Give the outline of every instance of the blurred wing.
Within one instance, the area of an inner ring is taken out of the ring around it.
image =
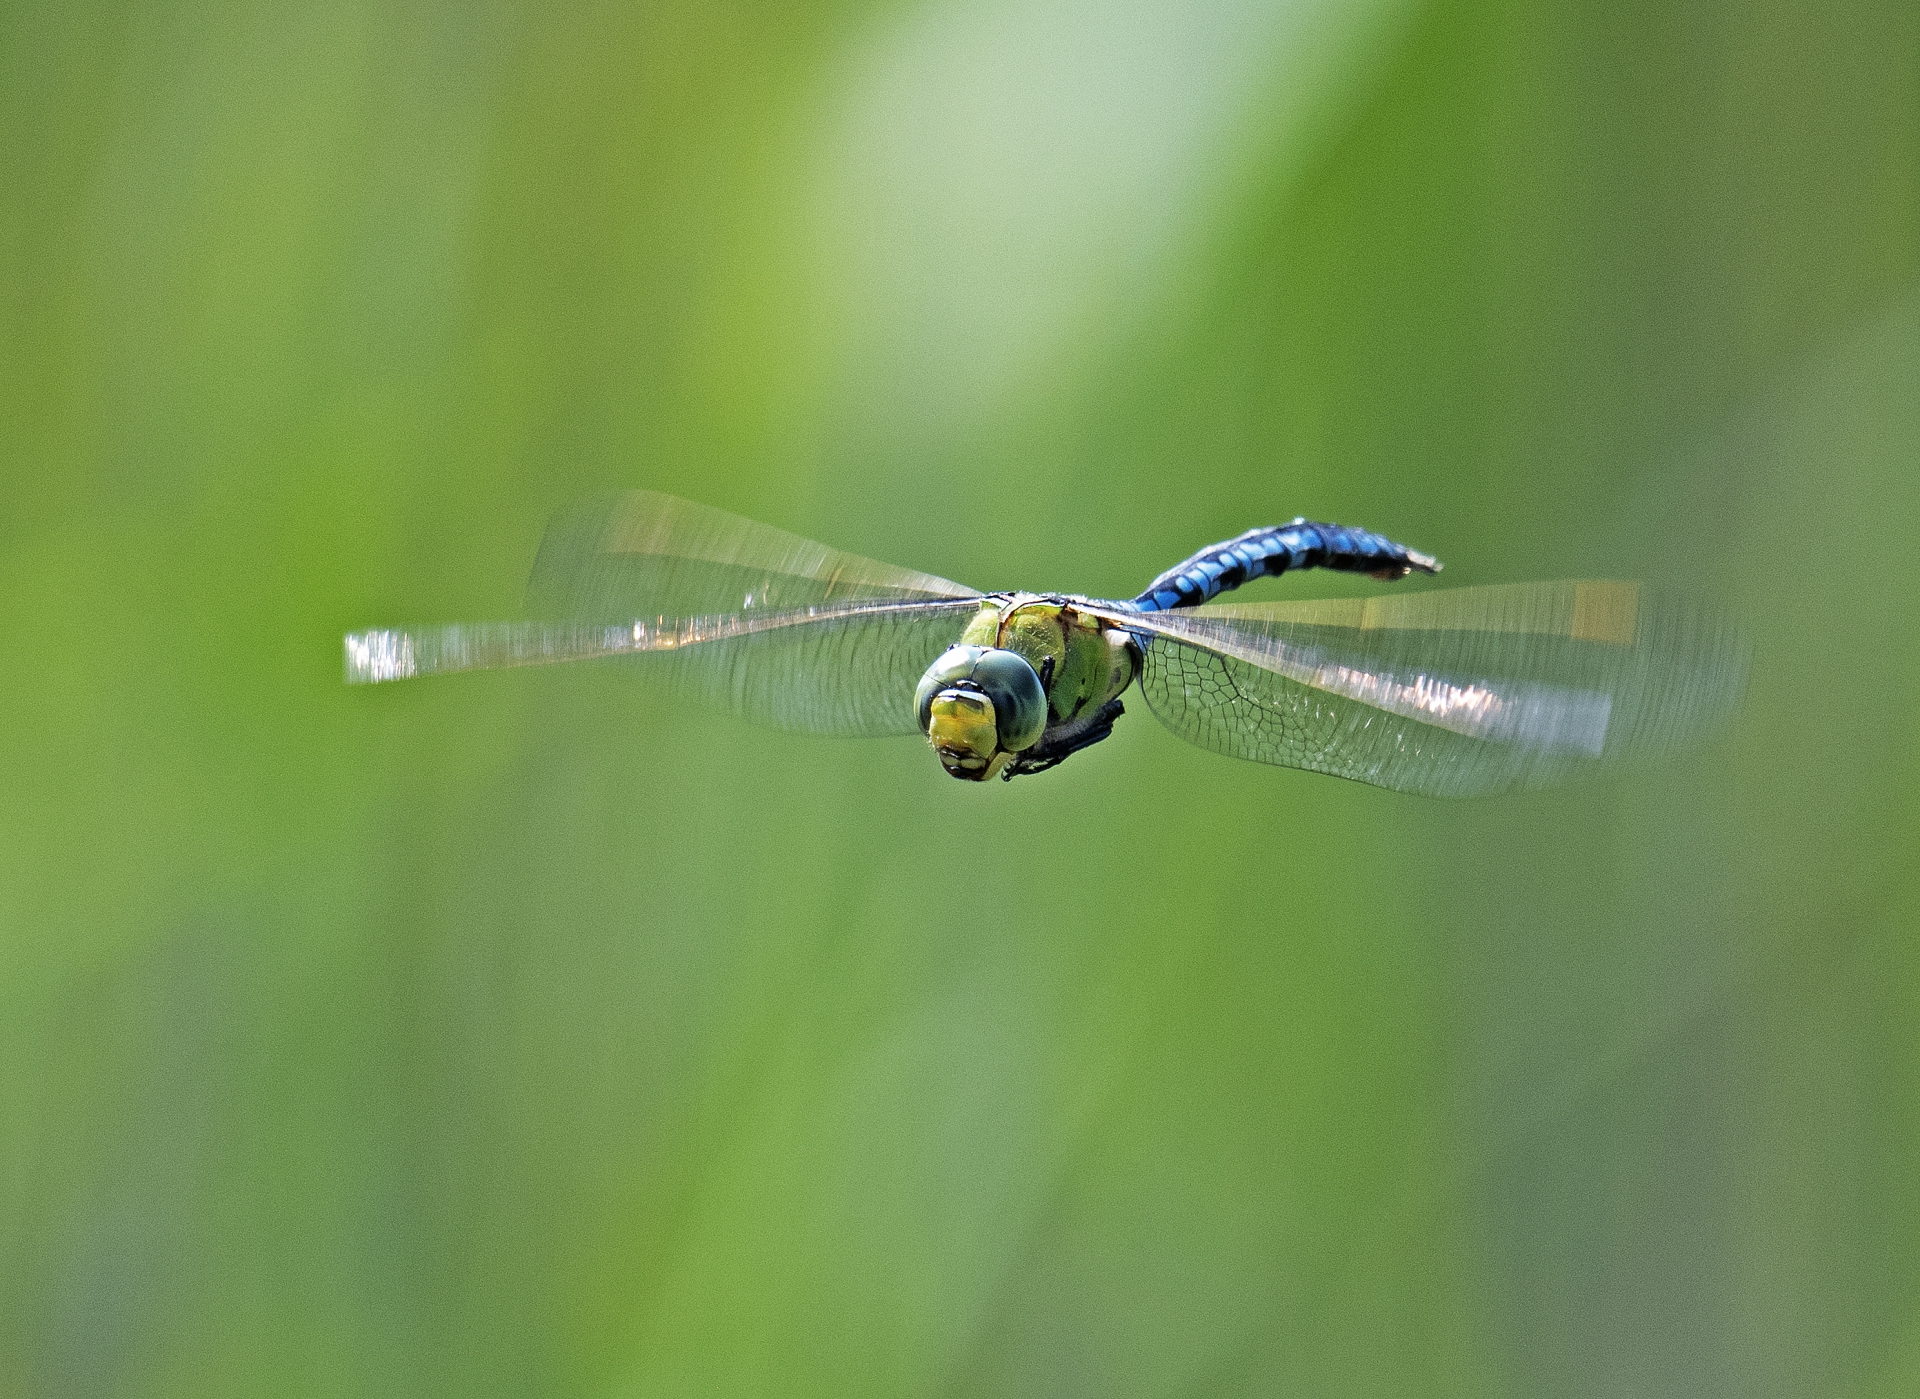
[[[560,512],[548,526],[528,587],[531,622],[465,624],[363,632],[346,637],[346,680],[368,683],[432,674],[621,657],[676,689],[781,728],[848,735],[915,733],[911,700],[920,674],[961,633],[980,595],[950,581],[856,556],[720,510],[659,493],[636,491],[593,500]]]
[[[529,583],[529,611],[534,616],[623,623],[638,618],[711,616],[730,612],[787,611],[834,604],[918,601],[978,597],[979,593],[944,579],[853,555],[726,512],[657,492],[635,491],[592,500],[558,513],[547,528]]]
[[[1100,613],[1139,635],[1146,656],[1141,686],[1150,708],[1174,732],[1211,751],[1432,795],[1464,795],[1544,785],[1639,756],[1671,751],[1702,737],[1731,712],[1744,688],[1747,650],[1736,632],[1705,613],[1651,596],[1637,583],[1571,581],[1442,591],[1364,600],[1218,606],[1159,614]]]
[[[346,679],[351,683],[372,683],[425,675],[621,657],[681,693],[719,704],[746,717],[781,728],[842,735],[916,734],[912,696],[922,672],[956,639],[978,606],[971,598],[905,603],[847,603],[780,613],[739,613],[700,618],[658,619],[620,624],[545,621],[465,624],[368,631],[346,637]]]

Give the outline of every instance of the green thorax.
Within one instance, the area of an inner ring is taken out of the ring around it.
[[[1077,612],[1070,604],[1025,593],[988,599],[960,637],[958,643],[1006,649],[1023,656],[1039,675],[1048,698],[1048,728],[1064,725],[1090,713],[1125,689],[1134,676],[1134,658],[1125,635]]]

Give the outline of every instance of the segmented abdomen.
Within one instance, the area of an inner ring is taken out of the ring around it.
[[[1204,549],[1158,577],[1133,602],[1143,610],[1160,611],[1197,605],[1255,578],[1314,566],[1400,578],[1410,571],[1437,572],[1441,566],[1435,559],[1368,531],[1297,519],[1285,525],[1258,528]]]

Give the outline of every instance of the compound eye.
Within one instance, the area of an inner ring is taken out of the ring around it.
[[[979,658],[987,653],[987,648],[971,645],[956,645],[945,652],[930,666],[916,688],[915,701],[916,719],[920,732],[927,733],[931,720],[931,708],[936,695],[953,684],[970,676]]]
[[[1019,752],[1029,747],[1040,738],[1046,724],[1047,704],[1045,692],[1033,667],[1024,657],[1008,650],[988,649],[974,662],[970,679],[991,699],[1001,750]]]

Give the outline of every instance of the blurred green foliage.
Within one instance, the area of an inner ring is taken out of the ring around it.
[[[1913,543],[1920,520],[1920,12],[1908,1],[1575,4],[1572,0],[810,3],[132,3],[0,7],[0,1393],[26,1395],[1907,1395],[1920,1388],[1920,724]],[[510,615],[548,511],[610,485],[662,488],[966,583],[1124,593],[1203,542],[1298,513],[1368,525],[1443,556],[1449,585],[1571,575],[1653,577],[1733,608],[1756,641],[1746,713],[1707,751],[1612,784],[1448,805],[1210,757],[1132,715],[1110,741],[1046,778],[983,790],[950,781],[920,745],[793,739],[677,708],[614,674],[506,674],[351,692],[339,683],[339,635],[353,626]]]

